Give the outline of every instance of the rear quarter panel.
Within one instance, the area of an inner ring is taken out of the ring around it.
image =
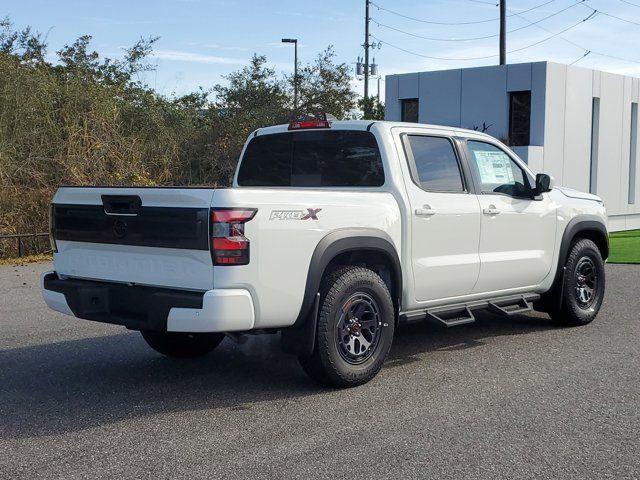
[[[401,243],[401,229],[400,212],[393,194],[376,188],[346,189],[337,188],[327,189],[264,188],[238,187],[237,188],[216,190],[213,199],[213,207],[250,207],[258,209],[256,216],[245,225],[245,235],[250,241],[250,263],[245,266],[215,266],[214,271],[214,288],[245,288],[251,292],[256,310],[255,328],[285,327],[294,323],[301,308],[310,262],[315,248],[322,238],[330,232],[343,228],[366,227],[370,229],[378,229],[390,236],[399,254]],[[317,218],[299,219],[308,213],[308,209],[317,210]]]

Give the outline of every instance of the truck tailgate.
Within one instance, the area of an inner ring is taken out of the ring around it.
[[[101,187],[63,187],[54,195],[52,211],[54,235],[58,252],[54,254],[55,269],[59,275],[77,278],[169,287],[193,290],[208,290],[213,288],[213,273],[209,242],[209,209],[214,190],[203,188],[123,188]]]

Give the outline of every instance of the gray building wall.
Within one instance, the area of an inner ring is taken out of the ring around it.
[[[615,231],[640,227],[640,169],[636,169],[636,202],[629,204],[629,157],[631,150],[631,120],[632,102],[638,103],[640,96],[640,79],[548,62],[530,63],[394,75],[386,78],[386,119],[401,121],[401,99],[419,98],[419,122],[433,124],[482,129],[483,123],[488,126],[487,133],[499,139],[507,139],[509,128],[509,92],[531,90],[531,125],[529,146],[513,148],[530,166],[534,171],[548,173],[554,177],[557,184],[589,192],[591,174],[592,106],[593,98],[598,97],[600,101],[597,166],[595,173],[596,193],[604,199],[609,214],[610,228]]]

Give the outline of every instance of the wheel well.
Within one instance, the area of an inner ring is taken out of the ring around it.
[[[363,266],[375,272],[380,276],[387,286],[390,292],[397,312],[399,308],[399,302],[401,294],[401,275],[393,261],[386,252],[375,250],[360,249],[343,252],[339,254],[330,261],[323,272],[323,276],[340,266],[346,265]]]
[[[581,239],[587,239],[592,241],[595,243],[599,250],[604,261],[608,258],[609,252],[609,244],[607,236],[603,232],[599,230],[593,229],[585,229],[577,232],[573,237],[571,243],[572,244]]]
[[[609,242],[605,227],[600,221],[588,221],[582,222],[582,227],[570,224],[565,233],[561,245],[558,262],[558,266],[555,277],[550,289],[544,293],[539,303],[543,311],[558,311],[561,307],[565,264],[571,248],[576,242],[582,239],[587,239],[593,241],[596,245],[603,259],[606,260],[609,254]],[[577,231],[573,231],[574,227]]]

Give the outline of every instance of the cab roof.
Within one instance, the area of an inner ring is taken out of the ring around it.
[[[462,136],[470,135],[493,138],[488,134],[473,130],[447,126],[430,124],[388,121],[378,120],[337,120],[331,122],[331,128],[319,128],[316,130],[367,130],[374,126],[385,129],[390,129],[394,127],[409,128],[419,128],[424,130],[453,132]],[[258,129],[253,133],[253,136],[289,132],[289,124],[281,124],[279,125],[271,126]],[[295,131],[307,131],[311,129],[292,130]]]

